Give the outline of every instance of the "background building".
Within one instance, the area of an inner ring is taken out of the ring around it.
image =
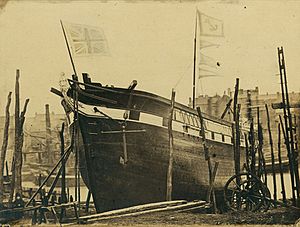
[[[270,148],[268,131],[267,126],[267,117],[265,105],[266,103],[268,105],[269,113],[271,121],[270,123],[273,140],[273,143],[275,154],[276,159],[277,157],[278,130],[279,116],[280,114],[283,118],[283,109],[273,109],[272,106],[273,103],[280,103],[282,99],[281,93],[269,94],[270,93],[262,94],[259,93],[259,88],[255,87],[254,89],[239,89],[238,98],[238,103],[241,104],[241,112],[240,118],[243,124],[249,122],[249,117],[252,116],[256,128],[257,122],[257,117],[259,113],[260,122],[262,125],[263,130],[264,146],[264,151],[266,159],[270,159]],[[224,111],[229,100],[233,98],[235,92],[228,89],[227,94],[224,93],[222,96],[218,95],[213,96],[201,95],[196,98],[195,103],[196,106],[200,106],[201,110],[206,113],[213,116],[220,117]],[[300,109],[291,108],[291,112],[293,116],[293,122],[296,127],[296,140],[298,144],[300,136],[299,134],[300,124]],[[289,95],[290,103],[300,103],[300,93],[292,92]],[[285,160],[287,156],[283,138],[283,134],[281,137],[282,155]],[[224,117],[227,120],[232,121],[232,114],[230,110]],[[193,105],[191,98],[189,101],[189,106]]]

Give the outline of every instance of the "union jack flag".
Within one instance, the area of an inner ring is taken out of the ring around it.
[[[71,46],[73,54],[78,56],[93,55],[109,55],[109,53],[108,44],[104,33],[102,29],[98,27],[89,26],[85,25],[69,23],[64,23],[64,26],[68,36],[68,40]]]

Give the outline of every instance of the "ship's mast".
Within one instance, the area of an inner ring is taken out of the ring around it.
[[[194,110],[195,106],[195,96],[196,90],[195,92],[196,87],[195,89],[196,85],[195,87],[196,81],[196,50],[197,38],[196,40],[197,36],[197,12],[196,14],[195,30],[194,39],[194,58],[193,62],[194,66],[193,71],[193,89],[192,106]]]

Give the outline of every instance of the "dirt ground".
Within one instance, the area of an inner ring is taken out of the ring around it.
[[[265,212],[256,213],[248,212],[244,212],[240,213],[236,212],[231,212],[223,214],[205,214],[185,212],[186,213],[170,212],[156,213],[138,216],[130,217],[125,217],[111,220],[99,221],[93,224],[120,225],[160,225],[195,225],[193,224],[202,225],[242,225],[246,224],[257,225],[290,225],[294,224],[300,217],[300,211],[298,210],[283,208],[278,208]]]
[[[116,219],[97,221],[80,226],[106,226],[104,227],[113,226],[148,226],[146,227],[155,226],[185,226],[198,225],[202,226],[221,225],[221,226],[226,225],[242,226],[247,225],[252,227],[266,225],[288,225],[290,226],[295,224],[300,217],[300,210],[289,208],[282,208],[273,209],[266,212],[230,212],[222,214],[206,214],[202,213],[180,212],[170,211],[172,212],[161,212],[129,217],[115,218]],[[31,226],[31,221],[30,216],[21,220],[9,223],[12,226]],[[300,226],[300,220],[299,222],[297,226]],[[46,224],[47,227],[50,224]],[[75,223],[73,226],[77,226]]]

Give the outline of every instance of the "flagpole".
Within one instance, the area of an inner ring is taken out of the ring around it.
[[[197,10],[196,13],[196,18],[195,29],[194,44],[194,62],[193,77],[193,99],[192,97],[193,110],[195,107],[195,92],[196,76],[196,45],[197,29]]]
[[[68,52],[72,66],[76,79],[77,77],[78,79],[77,74],[74,62],[72,56],[69,45],[66,34],[62,21],[61,19],[60,22],[64,36],[64,37],[68,51]]]

